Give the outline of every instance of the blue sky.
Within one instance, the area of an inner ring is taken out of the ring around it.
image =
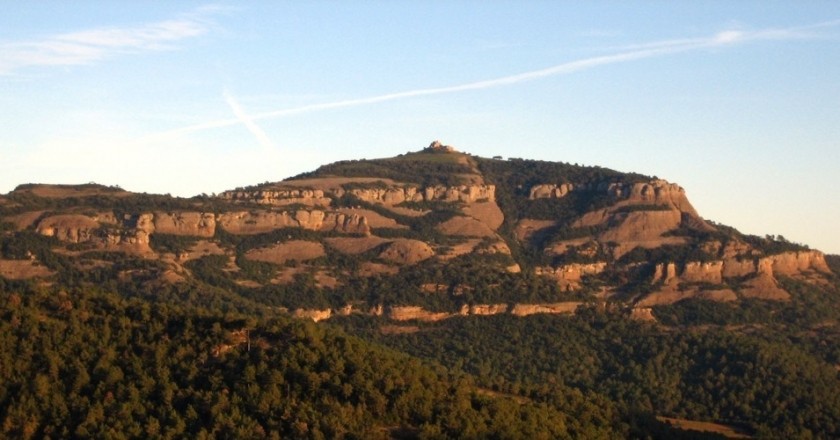
[[[422,148],[435,139],[480,156],[518,157],[594,165],[658,176],[681,184],[702,216],[756,235],[778,234],[833,254],[840,251],[840,2],[374,2],[143,2],[5,2],[0,28],[0,193],[29,182],[70,183],[96,182],[138,191],[188,196],[281,179],[336,160],[390,156]]]

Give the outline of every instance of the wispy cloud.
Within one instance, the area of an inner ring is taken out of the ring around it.
[[[492,79],[442,87],[417,89],[368,97],[301,106],[250,115],[249,121],[273,119],[306,113],[349,107],[355,107],[424,96],[449,94],[473,90],[496,88],[534,80],[577,72],[597,67],[680,53],[737,45],[759,40],[790,40],[815,37],[813,30],[840,26],[840,19],[805,26],[777,29],[767,29],[751,31],[739,30],[726,30],[704,37],[665,40],[627,47],[616,53],[580,59],[537,70]],[[234,119],[222,119],[188,126],[153,135],[153,137],[163,137],[230,126],[245,122],[238,117]]]
[[[274,145],[268,136],[253,120],[244,110],[239,103],[228,90],[224,90],[223,95],[224,99],[230,107],[239,122],[243,124],[255,137],[262,147],[267,150],[274,150],[275,146]]]
[[[143,51],[172,49],[175,42],[205,34],[209,30],[210,24],[206,17],[216,9],[204,7],[178,18],[132,27],[105,27],[55,35],[33,40],[23,41],[0,42],[0,75],[8,75],[23,69],[41,66],[65,66],[90,64],[120,54]]]

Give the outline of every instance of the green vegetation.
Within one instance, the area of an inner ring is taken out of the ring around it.
[[[4,379],[0,384],[0,435],[9,438],[186,438],[389,438],[389,430],[406,432],[419,438],[553,438],[568,437],[611,438],[622,435],[613,426],[608,402],[588,403],[581,398],[548,396],[538,401],[518,401],[511,397],[481,395],[472,378],[423,363],[404,354],[384,349],[326,327],[257,314],[223,313],[184,305],[123,299],[107,292],[81,291],[59,292],[29,288],[20,290],[4,283],[0,292],[0,366]]]
[[[469,166],[457,162],[456,158],[461,155],[433,153],[412,153],[388,159],[342,161],[320,167],[314,171],[294,176],[289,180],[330,176],[353,177],[375,177],[389,179],[399,182],[415,183],[421,186],[433,186],[437,185],[450,186],[464,184],[463,174],[473,174],[474,170]]]
[[[386,335],[358,330],[373,340],[447,366],[461,368],[479,378],[479,384],[504,392],[520,392],[537,388],[572,388],[613,401],[630,425],[634,414],[660,414],[689,419],[733,422],[750,427],[760,438],[834,438],[840,434],[840,381],[832,365],[802,349],[783,334],[772,332],[756,335],[715,329],[679,332],[666,331],[593,310],[583,312],[577,317],[534,316],[527,318],[504,316],[465,318],[426,325],[417,333]],[[352,322],[344,322],[349,328],[371,326]]]

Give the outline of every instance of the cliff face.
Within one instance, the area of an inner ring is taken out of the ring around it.
[[[607,262],[598,262],[587,264],[567,264],[555,268],[551,267],[539,267],[534,270],[537,275],[545,275],[550,276],[556,279],[561,289],[568,290],[576,290],[580,288],[580,284],[584,276],[588,276],[600,274],[606,269]]]
[[[422,188],[409,186],[405,187],[377,188],[352,189],[347,192],[366,202],[394,205],[406,202],[428,202],[435,201],[473,203],[480,201],[495,201],[495,185],[461,185],[459,186],[434,186]]]
[[[560,302],[556,303],[518,304],[511,305],[505,304],[486,304],[464,305],[458,312],[435,312],[427,310],[419,306],[395,306],[385,307],[378,305],[370,308],[367,313],[348,305],[337,310],[327,309],[297,309],[291,314],[295,317],[317,321],[324,320],[336,315],[345,316],[355,313],[376,316],[383,316],[392,321],[414,321],[433,322],[465,316],[488,316],[506,314],[522,317],[537,314],[572,314],[584,303],[580,302]]]
[[[802,251],[798,252],[787,252],[755,259],[741,260],[733,258],[720,261],[704,262],[687,262],[678,276],[675,263],[661,263],[656,265],[651,283],[662,282],[666,283],[679,282],[698,283],[703,282],[715,284],[719,284],[726,278],[731,278],[761,275],[805,276],[810,272],[828,274],[830,270],[825,260],[824,254],[818,251]]]
[[[268,232],[278,229],[292,227],[325,232],[332,231],[346,233],[369,234],[370,230],[365,217],[355,214],[347,214],[336,212],[327,212],[319,210],[300,210],[296,211],[273,212],[269,211],[245,211],[224,213],[219,216],[219,224],[226,231],[235,234],[256,234]]]
[[[705,262],[688,262],[679,272],[676,263],[661,263],[656,265],[650,282],[661,286],[659,290],[639,300],[637,305],[646,306],[668,304],[687,298],[700,297],[721,301],[737,300],[737,293],[744,297],[774,300],[786,300],[790,298],[790,294],[779,286],[776,276],[785,276],[803,280],[819,279],[820,274],[830,274],[823,254],[817,251],[788,252],[759,258],[740,260],[732,258],[719,261]],[[738,279],[744,280],[735,291],[725,288],[707,287],[699,284],[711,285],[736,284]]]
[[[691,215],[697,217],[697,213],[689,202],[682,187],[664,180],[652,180],[645,183],[634,183],[630,184],[611,182],[593,184],[589,183],[538,184],[531,188],[529,198],[533,200],[543,198],[562,198],[574,191],[582,191],[602,193],[607,195],[622,206],[632,204],[646,204],[666,206]]]
[[[220,198],[234,202],[256,203],[265,205],[282,206],[300,204],[310,206],[319,206],[326,207],[330,205],[331,199],[325,196],[324,190],[312,189],[289,189],[287,190],[266,190],[244,191],[227,191],[220,194]]]
[[[715,231],[697,213],[686,197],[685,192],[680,186],[663,180],[652,180],[648,182],[630,184],[610,182],[595,184],[542,184],[531,187],[529,199],[534,200],[544,198],[562,198],[577,192],[606,197],[609,206],[582,213],[570,225],[571,229],[595,231],[583,242],[591,241],[597,246],[607,246],[616,260],[637,247],[649,249],[665,246],[679,246],[687,243],[685,239],[672,234],[682,228],[704,231]],[[552,227],[551,223],[545,226],[534,220],[524,219],[517,227],[517,235],[525,238],[532,234],[535,227]],[[564,253],[568,245],[580,246],[582,238],[576,238],[574,243],[557,242],[549,244],[548,251],[558,255]]]
[[[178,212],[174,213],[164,212],[155,212],[153,217],[154,227],[154,232],[166,234],[190,236],[211,237],[215,234],[216,221],[214,213],[192,212]]]

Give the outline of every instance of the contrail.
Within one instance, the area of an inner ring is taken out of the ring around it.
[[[267,150],[274,150],[275,147],[264,130],[259,127],[247,113],[243,110],[241,106],[228,90],[223,90],[223,96],[225,100],[230,107],[237,118],[237,121],[241,123],[252,133],[263,148]]]
[[[495,88],[590,69],[596,67],[627,62],[660,56],[738,44],[758,40],[787,40],[813,37],[805,32],[809,30],[840,25],[840,19],[811,25],[781,29],[767,29],[755,31],[745,31],[731,30],[719,32],[709,37],[667,40],[639,45],[618,53],[575,60],[546,68],[503,77],[451,86],[419,89],[361,98],[302,106],[250,115],[249,121],[281,118],[288,116],[326,110],[360,106],[424,96],[451,94],[465,91]],[[156,138],[235,125],[246,121],[239,118],[218,120],[187,126],[152,135]]]

